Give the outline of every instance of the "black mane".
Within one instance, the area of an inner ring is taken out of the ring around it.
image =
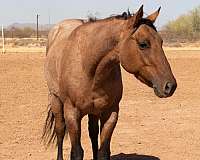
[[[129,10],[126,12],[121,13],[123,14],[116,15],[112,15],[109,17],[102,19],[98,19],[95,17],[88,17],[88,22],[95,22],[101,20],[115,19],[113,18],[119,19],[126,20],[132,17],[133,16],[135,15],[133,13],[132,15],[129,11]],[[144,24],[148,25],[150,27],[156,31],[157,31],[157,30],[154,24],[150,20],[145,18],[141,18],[141,19],[137,26],[134,27],[138,28],[140,25]]]
[[[116,15],[112,15],[106,18],[102,19],[98,19],[97,17],[91,16],[88,17],[88,22],[95,22],[99,20],[113,19],[113,18],[126,20],[130,18],[132,16],[130,12],[129,11],[127,12],[123,12],[122,14]]]
[[[120,15],[119,15],[113,16],[118,19],[122,19],[126,20],[130,18],[132,16],[130,12],[128,11],[129,12],[124,12]]]

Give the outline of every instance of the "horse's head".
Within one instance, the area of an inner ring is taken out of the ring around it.
[[[121,35],[120,50],[120,56],[119,54],[121,64],[126,71],[135,75],[135,77],[147,85],[153,88],[155,93],[159,97],[168,97],[172,95],[176,89],[177,85],[176,81],[174,77],[169,64],[163,50],[162,45],[163,41],[153,24],[159,14],[160,9],[154,13],[150,15],[143,19],[143,5],[139,10],[139,11],[127,20],[125,24],[126,26]]]

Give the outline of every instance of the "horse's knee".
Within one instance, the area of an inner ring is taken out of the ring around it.
[[[65,121],[67,129],[70,133],[74,134],[78,134],[80,132],[80,128],[79,124],[76,119],[72,118],[68,118],[70,117],[66,118],[65,117]]]
[[[98,138],[98,137],[99,132],[97,128],[95,131],[92,127],[89,127],[89,136],[91,139],[95,139]],[[91,130],[91,128],[92,128],[92,129]]]
[[[109,150],[108,151],[104,151],[100,150],[98,153],[98,158],[96,159],[101,160],[110,160],[110,154],[111,154]]]
[[[55,130],[57,134],[65,135],[63,134],[65,134],[65,130],[66,126],[65,125],[64,120],[57,120],[59,119],[55,120]]]
[[[98,138],[99,130],[99,128],[98,121],[94,121],[91,119],[89,119],[88,126],[89,134],[90,138]]]
[[[58,96],[57,98],[54,94],[50,94],[49,97],[49,101],[51,109],[55,117],[57,115],[62,115],[63,113],[63,105]]]
[[[101,128],[107,131],[110,131],[108,130],[113,131],[117,123],[118,119],[118,113],[116,112],[112,112],[108,119],[102,121],[101,126]]]
[[[74,107],[73,106],[71,103],[71,102],[68,98],[68,101],[67,99],[64,105],[64,115],[65,123],[69,132],[76,133],[80,132],[81,125],[81,121],[80,112]]]
[[[59,98],[60,97],[58,97],[52,93],[49,93],[49,101],[50,109],[53,114],[54,119],[55,123],[55,124],[54,128],[56,133],[58,137],[62,136],[63,137],[65,133],[65,125],[64,116],[63,109],[63,105]]]
[[[71,160],[83,160],[84,154],[84,152],[81,146],[75,146],[77,147],[72,147],[71,152]]]

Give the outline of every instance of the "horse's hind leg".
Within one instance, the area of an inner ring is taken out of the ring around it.
[[[113,132],[116,125],[118,118],[118,114],[119,108],[118,104],[111,109],[112,110],[107,111],[101,115],[100,119],[101,123],[101,133],[100,138],[101,142],[99,151],[98,152],[98,160],[110,160],[110,143],[112,135]]]
[[[98,141],[99,127],[98,122],[99,118],[94,115],[90,114],[88,116],[89,120],[88,123],[89,135],[92,143],[93,157],[94,160],[97,160],[98,148]]]
[[[57,156],[57,160],[63,160],[63,141],[65,134],[65,124],[63,110],[63,105],[60,100],[59,98],[52,94],[50,96],[51,111],[52,110],[55,120],[55,130],[57,138],[58,151]]]
[[[71,144],[71,160],[83,160],[83,150],[81,144],[80,137],[81,139],[81,116],[79,110],[71,103],[70,99],[67,99],[64,104],[64,113],[65,121],[70,138]]]

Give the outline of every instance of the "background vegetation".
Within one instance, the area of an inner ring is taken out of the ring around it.
[[[5,38],[35,38],[36,36],[36,30],[30,27],[19,28],[17,27],[13,27],[5,29]],[[47,38],[47,37],[49,30],[39,30],[39,37],[42,38]]]
[[[193,41],[200,40],[200,6],[196,8],[195,8],[188,13],[183,15],[179,17],[175,20],[168,22],[163,28],[161,32],[164,38],[168,41],[175,41],[179,40],[184,41]]]
[[[180,44],[191,42],[196,42],[200,41],[200,5],[189,12],[181,16],[174,20],[169,22],[164,26],[162,28],[160,32],[165,43],[165,45],[170,46],[170,45],[177,46],[177,47],[181,46]],[[25,26],[21,27],[17,26],[11,26],[6,28],[5,31],[5,38],[7,39],[12,38],[13,40],[17,38],[36,38],[36,27],[34,23],[31,27]],[[48,34],[49,30],[52,26],[47,26],[49,27],[41,27],[39,28],[44,28],[39,30],[39,37],[45,39],[46,39]],[[88,19],[97,19],[95,18],[97,15],[88,14]],[[20,41],[14,41],[14,45],[16,43],[22,44],[21,43]],[[44,43],[42,40],[42,45],[43,47]]]

